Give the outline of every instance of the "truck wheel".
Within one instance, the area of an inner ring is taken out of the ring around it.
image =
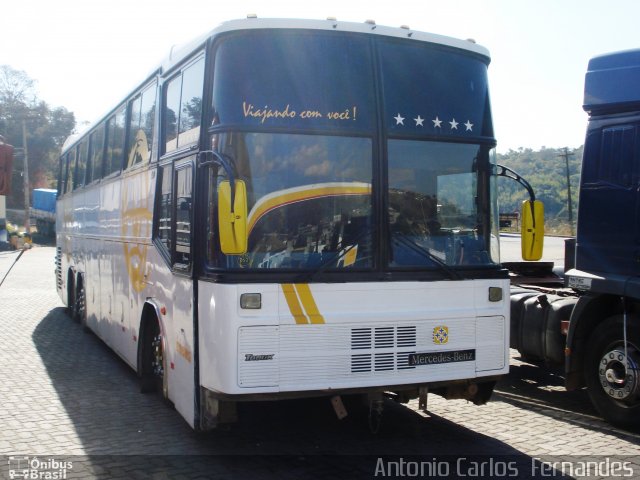
[[[616,315],[609,318],[598,326],[592,333],[588,341],[584,366],[584,374],[589,396],[593,404],[603,418],[612,424],[623,428],[640,427],[640,330],[639,319],[630,315],[627,319],[627,334],[626,357],[623,337],[623,315]]]

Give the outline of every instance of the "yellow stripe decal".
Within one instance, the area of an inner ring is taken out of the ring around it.
[[[247,230],[250,233],[258,221],[269,212],[280,207],[291,204],[320,198],[336,196],[371,195],[371,185],[359,182],[328,182],[330,183],[315,184],[281,190],[267,195],[258,200],[249,213],[247,223],[248,223]]]
[[[323,317],[320,313],[318,309],[308,284],[296,284],[294,286],[296,290],[304,308],[312,324],[324,324],[325,322]]]
[[[287,303],[290,311],[294,318],[297,324],[307,324],[309,323],[307,318],[303,312],[294,288],[294,284],[282,284],[282,289]]]

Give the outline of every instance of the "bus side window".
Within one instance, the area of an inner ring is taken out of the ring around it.
[[[106,177],[113,173],[118,172],[122,169],[123,159],[124,145],[126,122],[126,107],[122,106],[108,121],[107,148],[105,160],[105,168],[103,174]]]
[[[151,154],[151,141],[153,133],[155,106],[156,85],[155,83],[130,102],[130,113],[127,144],[128,148],[127,153],[127,163],[126,168],[141,164],[145,164],[149,162]]]
[[[58,196],[62,196],[66,191],[67,178],[68,172],[67,168],[68,162],[68,154],[66,154],[60,158],[60,178],[58,192]]]
[[[65,190],[64,182],[65,180],[64,176],[65,160],[66,157],[62,156],[61,156],[59,160],[58,176],[57,189],[57,197],[61,197]]]
[[[200,130],[202,107],[202,102],[204,75],[204,58],[200,58],[197,62],[191,65],[184,71],[183,76],[182,93],[178,137],[178,147],[182,147],[189,144],[197,143],[200,135]]]
[[[202,109],[202,101],[204,77],[204,57],[201,57],[168,82],[164,92],[164,106],[162,112],[164,128],[164,142],[165,152],[169,152],[188,145],[197,143],[199,139]]]
[[[65,182],[65,193],[69,193],[73,191],[74,185],[74,173],[76,157],[76,150],[74,149],[69,151],[68,155],[66,157]]]
[[[104,150],[104,134],[105,128],[104,124],[100,124],[90,135],[90,145],[87,178],[86,183],[88,184],[101,178],[102,174]]]
[[[166,249],[165,253],[170,259],[171,265],[183,270],[187,269],[191,266],[192,209],[193,168],[191,162],[194,157],[190,157],[188,161],[176,163],[175,168],[170,164],[160,167],[160,190],[158,200],[156,230],[156,236]]]
[[[85,185],[85,178],[87,161],[88,149],[88,143],[85,139],[78,147],[76,170],[76,175],[75,188],[79,188]]]
[[[163,112],[165,141],[164,139],[165,153],[177,149],[177,128],[179,116],[180,93],[182,77],[178,76],[169,82],[165,90],[165,103]]]

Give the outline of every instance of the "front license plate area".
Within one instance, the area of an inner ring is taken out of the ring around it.
[[[431,365],[471,361],[475,361],[476,357],[476,349],[468,349],[466,350],[461,350],[438,352],[416,353],[410,354],[408,359],[410,366]]]

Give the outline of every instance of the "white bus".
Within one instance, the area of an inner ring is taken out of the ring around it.
[[[158,389],[194,429],[205,430],[235,419],[237,402],[318,396],[364,395],[377,413],[385,393],[401,401],[419,397],[424,407],[428,392],[485,404],[497,380],[509,370],[509,277],[499,262],[493,131],[487,82],[488,51],[473,42],[367,23],[250,18],[226,23],[171,55],[157,70],[85,134],[68,140],[61,155],[57,223],[57,289],[73,316],[105,342],[138,373],[143,391]]]

